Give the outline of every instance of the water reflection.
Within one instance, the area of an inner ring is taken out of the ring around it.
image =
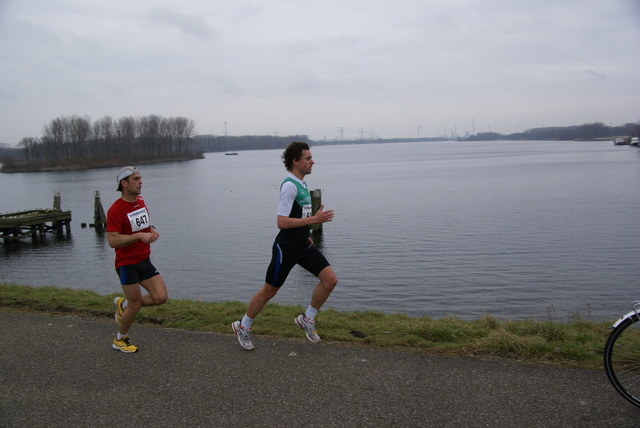
[[[324,236],[322,232],[323,231],[313,231],[310,236],[313,243],[324,255]],[[325,256],[326,258],[326,253]]]
[[[45,233],[40,237],[37,233],[30,238],[20,239],[4,239],[4,255],[19,254],[26,251],[50,249],[52,250],[72,246],[74,241],[70,231],[68,232],[57,231]]]

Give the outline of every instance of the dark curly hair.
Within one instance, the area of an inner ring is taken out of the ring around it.
[[[287,171],[291,171],[293,164],[294,160],[299,160],[302,156],[303,150],[310,150],[309,145],[304,142],[292,142],[284,151],[281,157]]]

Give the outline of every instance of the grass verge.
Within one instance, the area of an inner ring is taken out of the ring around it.
[[[455,318],[431,319],[427,317],[412,317],[401,314],[386,314],[379,312],[342,312],[329,309],[322,311],[318,318],[319,331],[324,342],[375,349],[391,350],[469,358],[498,358],[530,363],[593,369],[602,368],[602,352],[611,323],[577,320],[564,324],[547,321],[500,321],[488,315],[473,321],[465,321]],[[109,319],[113,318],[113,299],[117,294],[105,296],[91,291],[66,289],[54,287],[37,287],[0,283],[0,310],[48,314],[74,315]],[[230,324],[244,313],[246,304],[238,302],[203,302],[173,299],[163,306],[142,308],[134,323],[182,329],[231,333]],[[300,306],[291,306],[269,303],[256,321],[256,336],[300,337],[300,333],[292,319],[304,309]]]

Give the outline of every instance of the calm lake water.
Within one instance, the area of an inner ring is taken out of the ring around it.
[[[632,300],[640,298],[640,150],[629,146],[617,147],[608,142],[444,142],[324,146],[312,148],[316,165],[306,180],[311,189],[322,189],[324,206],[335,211],[335,220],[324,227],[322,247],[341,281],[324,308],[352,311],[371,310],[437,318],[450,316],[474,320],[488,313],[500,319],[551,319],[563,322],[577,315],[594,320],[613,320],[628,309]],[[207,301],[248,300],[262,284],[275,234],[279,185],[286,172],[280,160],[281,150],[239,152],[238,157],[209,152],[203,160],[139,166],[143,176],[143,195],[161,237],[152,247],[152,261],[164,276],[171,297]],[[80,224],[93,222],[93,192],[99,190],[105,211],[116,198],[116,168],[81,171],[0,175],[0,213],[52,206],[54,190],[61,192],[62,208],[72,210],[71,238],[58,239],[50,233],[42,243],[27,239],[0,252],[0,281],[40,286],[53,285],[107,294],[120,291],[113,265],[114,255],[104,236]],[[295,269],[274,302],[306,305],[316,281],[308,273]]]

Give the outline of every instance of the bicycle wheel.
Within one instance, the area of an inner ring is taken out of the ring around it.
[[[617,391],[627,400],[633,404],[640,407],[640,372],[640,320],[636,314],[626,319],[611,332],[607,340],[604,350],[604,364],[607,376]]]

